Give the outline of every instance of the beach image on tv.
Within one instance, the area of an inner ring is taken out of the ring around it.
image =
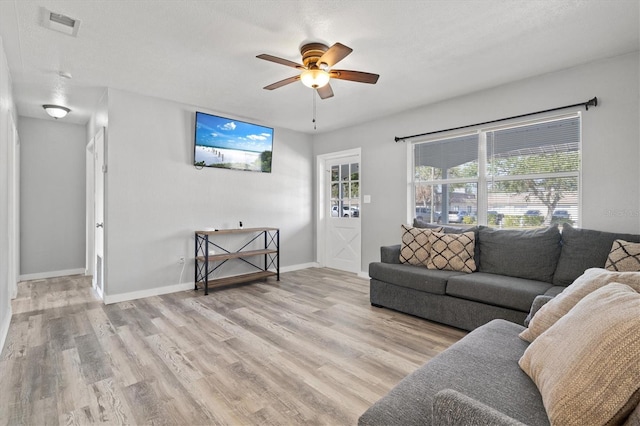
[[[217,116],[196,112],[195,135],[195,146],[194,165],[200,166],[224,168],[262,172],[271,172],[272,149],[273,143],[273,130],[270,128]]]

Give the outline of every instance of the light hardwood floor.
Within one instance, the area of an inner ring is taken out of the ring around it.
[[[281,274],[281,282],[272,280],[212,291],[207,297],[200,291],[187,291],[104,306],[93,295],[88,277],[76,276],[20,283],[7,340],[0,358],[0,424],[21,425],[65,425],[99,423],[111,424],[232,425],[314,425],[354,425],[361,413],[412,371],[462,337],[465,332],[392,311],[369,306],[368,281],[340,271],[314,268]]]

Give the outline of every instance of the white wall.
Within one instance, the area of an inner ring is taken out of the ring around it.
[[[85,126],[70,124],[50,119],[40,119],[21,117],[18,127],[21,143],[21,265],[20,269],[21,280],[83,273],[85,266],[85,160],[86,130]]]
[[[11,251],[16,249],[11,244],[10,234],[13,230],[10,224],[11,213],[15,208],[13,201],[8,197],[11,192],[9,185],[9,171],[13,169],[10,154],[12,150],[9,145],[14,139],[9,135],[13,130],[11,123],[16,121],[15,107],[12,96],[11,79],[2,41],[0,37],[0,352],[1,352],[7,335],[12,314],[9,288],[11,283],[9,275],[10,263],[13,257]]]
[[[407,143],[394,143],[394,136],[405,136],[470,124],[582,102],[597,96],[600,105],[583,114],[583,128],[582,227],[607,231],[640,233],[640,193],[638,185],[640,181],[639,74],[639,57],[638,52],[528,79],[445,101],[367,123],[314,137],[314,155],[362,146],[362,194],[371,195],[372,204],[363,204],[361,209],[362,225],[362,271],[367,271],[370,262],[379,260],[379,246],[399,243],[400,236],[399,226],[407,221]],[[417,90],[429,90],[428,83]]]
[[[246,227],[272,226],[281,228],[281,267],[292,268],[314,262],[312,159],[311,136],[276,127],[274,137],[272,174],[206,168],[199,170],[193,167],[193,139],[195,110],[217,114],[202,108],[108,89],[108,116],[105,235],[107,240],[105,298],[107,302],[172,290],[182,283],[193,283],[194,231],[198,229],[235,227],[240,219]],[[184,274],[178,260],[182,255],[188,259]],[[256,124],[270,125],[253,120]]]

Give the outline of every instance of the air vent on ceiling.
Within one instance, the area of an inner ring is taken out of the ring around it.
[[[41,10],[41,25],[46,28],[66,34],[71,36],[76,37],[78,32],[81,21],[59,13],[54,12],[42,7]]]

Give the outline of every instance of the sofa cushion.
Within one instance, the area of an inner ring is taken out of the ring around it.
[[[454,276],[447,281],[446,294],[452,296],[517,310],[524,312],[529,312],[532,303],[536,296],[544,293],[549,288],[553,286],[549,283],[506,276],[477,272],[477,273]]]
[[[613,271],[625,271],[636,272],[640,271],[640,243],[633,243],[619,239],[614,241],[613,245],[609,254],[605,265],[605,269]]]
[[[604,268],[608,256],[611,250],[613,243],[616,239],[620,239],[631,242],[640,242],[640,235],[614,233],[583,229],[574,228],[570,225],[565,223],[562,229],[562,249],[553,280],[553,284],[567,286],[570,284],[585,271],[590,268]]]
[[[368,409],[359,419],[359,425],[425,425],[432,424],[432,405],[436,394],[445,389],[452,389],[527,425],[549,425],[540,394],[534,383],[518,366],[518,362],[528,344],[517,337],[523,327],[504,320],[493,320],[472,332],[405,378],[385,396]]]
[[[419,228],[434,229],[439,228],[443,231],[439,231],[437,232],[456,233],[461,232],[466,230],[466,228],[459,226],[447,226],[437,225],[434,223],[425,222],[419,219],[413,218],[413,226]]]
[[[521,338],[529,342],[532,342],[561,318],[565,315],[584,297],[602,287],[610,283],[615,282],[626,284],[632,287],[635,291],[640,291],[640,272],[614,272],[599,268],[590,268],[585,272],[561,293],[543,306],[531,320],[529,327],[520,334]]]
[[[635,408],[640,400],[640,363],[637,358],[640,353],[640,340],[637,335],[640,328],[640,294],[626,284],[611,283],[586,296],[563,317],[541,335],[527,348],[519,362],[524,371],[533,379],[540,391],[543,401],[552,424],[564,425],[607,424],[621,424]]]
[[[547,282],[551,283],[561,250],[561,236],[556,224],[550,228],[519,231],[521,230],[503,230],[484,227],[480,227],[478,244],[480,249],[480,260],[479,271],[495,274]]]
[[[369,264],[369,276],[374,279],[384,282],[429,293],[444,295],[447,280],[453,276],[465,274],[464,273],[452,271],[430,270],[423,267],[404,264],[390,264],[378,262],[374,262]]]
[[[399,257],[400,263],[405,263],[416,266],[426,266],[431,253],[431,243],[429,237],[432,233],[441,231],[441,228],[430,229],[411,227],[405,225],[401,225],[401,240],[402,242]]]
[[[431,254],[427,261],[427,268],[431,269],[448,270],[469,273],[476,271],[476,265],[474,260],[475,238],[474,232],[467,232],[459,234],[448,234],[433,232],[429,236],[429,240],[431,247]]]

